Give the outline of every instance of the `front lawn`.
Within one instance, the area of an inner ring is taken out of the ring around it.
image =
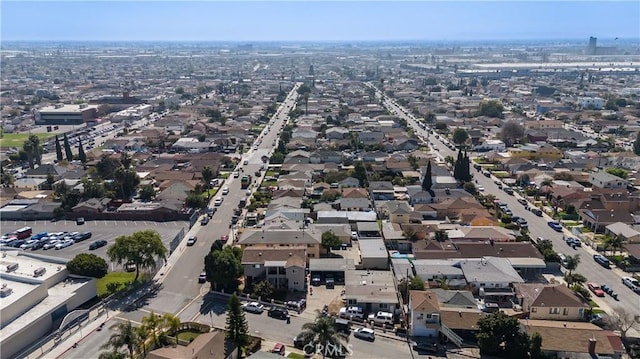
[[[187,330],[178,333],[178,338],[179,340],[183,340],[187,342],[190,342],[200,335],[201,333],[196,332]]]
[[[97,292],[99,297],[104,298],[114,293],[119,291],[124,290],[129,287],[135,277],[135,272],[109,272],[105,277],[97,279],[96,286],[97,284]]]
[[[288,354],[287,358],[294,359],[305,359],[305,356],[301,354],[292,352]]]

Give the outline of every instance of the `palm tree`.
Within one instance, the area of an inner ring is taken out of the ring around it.
[[[113,353],[119,353],[120,348],[126,347],[130,358],[133,359],[134,357],[134,353],[138,344],[136,329],[132,325],[131,321],[121,322],[115,325],[114,329],[113,327],[114,333],[110,337],[106,344],[101,347],[105,349],[111,348]]]
[[[337,332],[334,324],[336,320],[332,317],[326,317],[321,315],[320,311],[317,311],[318,315],[315,321],[306,323],[302,327],[302,331],[300,335],[301,338],[304,343],[312,343],[321,344],[324,349],[322,353],[323,359],[326,357],[327,347],[332,346],[343,345],[348,341],[348,337],[342,333]]]
[[[439,287],[442,289],[446,290],[450,289],[449,282],[448,278],[444,276],[437,278],[437,282]]]
[[[142,323],[141,327],[148,332],[153,339],[153,341],[156,347],[160,347],[158,335],[158,331],[161,327],[161,317],[152,311],[149,315],[142,318]]]
[[[213,171],[211,167],[209,166],[205,166],[202,171],[201,173],[203,181],[207,190],[207,199],[209,199],[210,195],[209,188],[210,190],[210,184],[213,178]]]
[[[148,346],[147,342],[148,342],[150,335],[150,334],[146,329],[146,328],[141,327],[137,327],[136,330],[136,337],[139,343],[140,347],[139,349],[142,351],[143,357],[146,357]]]
[[[569,272],[569,277],[571,277],[572,273],[572,271],[577,269],[577,267],[580,262],[580,256],[581,255],[577,254],[572,256],[570,255],[566,257],[566,261],[565,268],[570,271]]]
[[[108,352],[103,352],[99,354],[98,359],[125,359],[125,355],[121,353],[112,351],[106,351]]]
[[[178,344],[178,330],[180,329],[181,323],[180,318],[177,316],[170,313],[165,313],[162,318],[163,320],[164,327],[170,334],[175,336],[176,340],[176,344]]]
[[[603,245],[604,243],[605,248],[613,248],[614,250],[614,256],[619,250],[620,252],[623,248],[624,236],[623,238],[620,234],[615,236],[605,236]]]

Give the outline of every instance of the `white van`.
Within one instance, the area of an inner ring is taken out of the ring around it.
[[[377,313],[373,314],[373,313],[368,316],[368,318],[369,322],[374,321],[374,323],[378,324],[391,325],[393,324],[393,314],[388,312],[378,311]]]
[[[362,308],[357,306],[352,306],[348,307],[342,307],[339,311],[339,316],[340,318],[351,319],[351,318],[356,319],[364,319],[364,313]]]

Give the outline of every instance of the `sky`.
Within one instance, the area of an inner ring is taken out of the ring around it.
[[[434,41],[587,39],[590,35],[605,39],[640,38],[640,1],[594,1],[578,2],[558,0],[552,1],[394,1],[224,1],[55,1],[3,0],[0,4],[0,41],[28,40],[35,41],[246,41],[373,41],[418,40]]]

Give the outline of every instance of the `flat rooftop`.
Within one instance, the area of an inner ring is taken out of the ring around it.
[[[67,104],[60,106],[52,106],[44,107],[37,112],[44,113],[71,113],[80,112],[92,109],[98,109],[100,105],[78,105]]]

